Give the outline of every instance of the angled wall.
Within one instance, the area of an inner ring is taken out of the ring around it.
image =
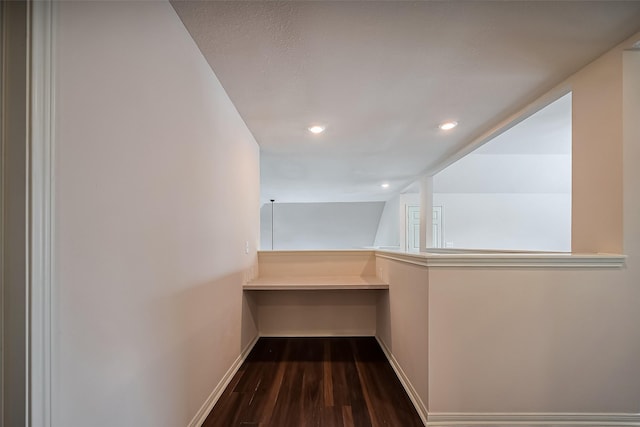
[[[395,196],[387,201],[384,206],[377,229],[374,245],[377,248],[384,248],[406,250],[406,233],[407,211],[407,206],[420,206],[420,195],[417,193],[403,193]]]
[[[187,426],[257,331],[243,309],[242,282],[256,260],[259,206],[259,148],[213,72],[168,2],[59,2],[58,7],[56,91],[56,276],[54,339],[54,427],[80,427],[147,426],[170,427]]]

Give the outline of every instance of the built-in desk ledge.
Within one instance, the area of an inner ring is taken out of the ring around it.
[[[275,276],[273,277],[259,277],[245,284],[242,289],[255,291],[264,290],[370,290],[389,289],[389,284],[374,276],[301,276],[297,277],[293,276]]]
[[[566,253],[498,251],[493,252],[485,251],[453,250],[419,253],[410,253],[398,251],[376,250],[376,257],[384,258],[427,267],[475,267],[544,268],[621,268],[625,265],[626,255],[616,254],[588,254]]]

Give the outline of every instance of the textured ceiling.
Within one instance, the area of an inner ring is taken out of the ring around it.
[[[172,4],[261,147],[262,200],[274,198],[280,202],[351,201],[384,200],[470,143],[474,139],[618,43],[640,30],[640,1],[518,1],[435,1],[407,2],[401,1],[201,2],[173,0]],[[446,119],[456,119],[461,125],[447,133],[438,129],[437,124]],[[326,125],[325,133],[312,136],[306,129],[312,124]],[[379,187],[383,181],[391,184],[386,190]]]

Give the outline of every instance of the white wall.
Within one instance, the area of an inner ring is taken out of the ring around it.
[[[571,77],[570,82],[574,92],[573,109],[574,130],[573,137],[573,164],[572,209],[574,213],[572,220],[572,249],[576,251],[589,252],[597,250],[614,253],[623,251],[623,182],[623,148],[621,143],[623,130],[622,85],[622,54],[610,52],[605,56]]]
[[[376,335],[392,354],[411,384],[421,401],[426,405],[429,395],[429,366],[430,360],[429,337],[430,320],[429,305],[429,269],[417,265],[409,264],[377,257],[376,264],[377,275],[389,283],[389,291],[381,296],[378,301],[377,314]]]
[[[259,149],[227,95],[168,2],[60,2],[57,30],[56,141],[56,264],[53,409],[56,427],[186,426],[256,332],[245,311],[241,287],[246,271],[255,263],[259,212]],[[244,252],[246,240],[250,246],[249,255]]]
[[[435,176],[433,204],[443,206],[443,233],[446,247],[467,248],[560,251],[571,251],[571,156],[560,154],[470,154]]]
[[[443,231],[445,247],[476,249],[570,251],[571,231],[571,194],[462,193],[435,193],[433,199],[435,205],[443,206]]]
[[[255,304],[254,311],[261,336],[355,336],[373,336],[376,330],[376,309],[378,297],[385,291],[371,290],[340,290],[263,291],[249,292]],[[374,251],[370,250],[355,251],[351,250],[339,251],[260,251],[259,256],[260,278],[327,276],[376,276],[376,262]]]
[[[274,233],[274,250],[320,249],[346,249],[368,247],[373,245],[378,225],[384,206],[384,202],[298,203],[277,203],[273,205]],[[261,208],[260,212],[261,250],[271,250],[271,203],[266,203]]]
[[[401,216],[400,209],[400,195],[398,195],[385,202],[383,211],[380,218],[374,242],[375,247],[385,246],[386,247],[401,247],[400,236],[400,220]]]
[[[434,193],[527,193],[550,194],[560,193],[571,194],[571,156],[567,154],[481,154],[471,153],[434,176]]]
[[[416,193],[406,193],[397,195],[386,202],[378,226],[375,239],[374,246],[381,248],[394,248],[404,250],[406,246],[406,206],[420,206],[420,196]]]
[[[434,412],[576,413],[637,412],[640,380],[636,361],[640,356],[634,324],[639,320],[633,303],[638,293],[629,286],[639,279],[620,270],[507,269],[433,269],[429,275],[430,296],[429,303],[430,378],[429,409]]]
[[[640,277],[640,193],[635,183],[640,182],[638,163],[640,159],[640,121],[636,120],[640,115],[640,49],[624,51],[623,74],[623,188],[623,248],[628,257],[630,270],[634,273],[636,277]],[[640,41],[640,32],[635,40]]]
[[[376,308],[379,291],[352,290],[317,290],[312,292],[304,290],[283,292],[279,291],[260,291],[255,293],[256,315],[261,336],[374,336],[376,331]]]

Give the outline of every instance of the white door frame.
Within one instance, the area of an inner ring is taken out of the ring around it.
[[[56,2],[49,0],[29,1],[29,29],[28,33],[29,47],[29,106],[28,110],[30,127],[27,142],[29,149],[27,202],[29,206],[28,231],[28,290],[30,297],[28,311],[27,350],[28,355],[27,404],[28,427],[51,427],[53,422],[52,409],[52,359],[54,343],[51,332],[56,328],[53,306],[55,292],[54,251],[54,142],[54,103],[55,88],[54,61]]]
[[[404,206],[404,210],[403,229],[404,239],[402,247],[402,250],[409,252],[409,236],[410,232],[409,227],[410,222],[409,219],[409,208],[421,207],[418,205],[414,205],[406,204]],[[440,247],[444,247],[444,205],[434,205],[431,210],[439,209],[440,213],[440,219],[439,228],[441,244],[440,246],[436,246],[435,241],[433,241],[431,247],[436,248]],[[433,235],[431,239],[435,239],[435,235]],[[432,221],[434,217],[432,214]]]
[[[438,246],[436,242],[435,233],[433,234],[432,239],[432,247],[437,248],[443,248],[445,240],[444,237],[444,205],[433,205],[433,211],[439,210],[440,217],[438,224],[439,225],[438,229],[440,240],[440,245]],[[431,218],[435,218],[435,214],[434,216]]]
[[[411,222],[409,216],[411,208],[418,208],[419,211],[421,206],[414,204],[406,204],[404,211],[404,225],[405,223],[404,232],[404,247],[401,249],[407,252],[411,252],[410,249],[410,232],[411,234],[410,226]],[[419,246],[420,242],[418,242],[418,250]]]

